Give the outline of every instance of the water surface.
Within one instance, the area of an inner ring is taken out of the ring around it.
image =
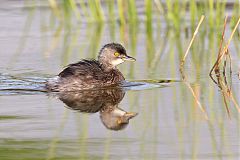
[[[125,63],[119,67],[127,80],[135,82],[140,81],[152,84],[144,87],[130,87],[124,90],[117,102],[111,101],[110,105],[120,111],[139,113],[130,120],[129,124],[121,129],[116,130],[106,127],[101,119],[101,112],[97,109],[83,113],[68,106],[55,95],[37,91],[0,90],[0,159],[25,159],[135,159],[239,159],[239,113],[232,101],[227,99],[227,107],[224,102],[224,98],[220,88],[208,76],[217,54],[218,46],[216,34],[221,32],[221,28],[210,30],[200,30],[184,68],[184,75],[186,79],[182,79],[183,75],[179,72],[179,57],[186,49],[190,39],[191,29],[186,26],[186,32],[182,32],[181,37],[177,36],[176,30],[164,24],[160,27],[158,23],[152,23],[151,32],[147,32],[143,20],[131,30],[125,30],[125,40],[121,34],[121,28],[117,25],[93,23],[76,22],[69,28],[61,27],[58,22],[50,24],[52,12],[48,5],[42,4],[35,8],[30,4],[19,1],[3,1],[1,6],[0,15],[1,22],[0,27],[0,88],[37,89],[48,78],[56,75],[66,64],[75,62],[81,58],[93,58],[97,56],[98,51],[103,44],[113,41],[122,42],[129,53],[138,60],[134,63]],[[239,56],[239,36],[230,45],[233,67],[232,75],[227,74],[227,80],[233,96],[238,104],[240,95],[240,82],[237,76]],[[108,91],[108,96],[101,99],[102,93],[91,92],[92,96],[100,97],[96,104],[105,103],[103,101],[114,95],[117,91]],[[162,80],[174,80],[171,82],[161,84]],[[198,99],[203,108],[198,105],[194,96]],[[140,2],[138,10],[142,9]],[[231,30],[227,30],[228,36]]]

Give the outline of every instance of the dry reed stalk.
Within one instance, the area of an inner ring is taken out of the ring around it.
[[[188,87],[191,92],[193,96],[195,101],[200,109],[204,114],[205,119],[208,120],[209,120],[208,116],[204,108],[198,99],[198,98],[191,85],[189,84],[191,83],[185,82],[186,86]]]
[[[229,70],[231,75],[232,71],[232,61],[231,63],[232,59],[231,56],[229,52],[229,50],[227,50],[226,55],[224,60],[223,73],[224,77],[226,75],[226,71],[227,61],[227,57],[229,60],[229,68],[230,66]]]
[[[222,50],[222,45],[224,41],[225,29],[226,31],[227,15],[225,18],[224,26],[222,34],[222,38],[220,44],[218,55],[217,59],[209,74],[212,80],[217,84],[220,89],[224,99],[224,103],[226,107],[228,115],[230,115],[229,109],[227,103],[227,99],[231,100],[233,103],[238,112],[240,113],[240,107],[237,102],[235,98],[233,96],[232,92],[227,83],[226,77],[226,73],[227,58],[229,58],[230,62],[230,73],[232,72],[231,69],[231,56],[228,49],[231,41],[236,30],[240,22],[240,16],[231,34],[229,39],[228,39],[227,43],[223,49]],[[222,79],[219,70],[219,66],[223,58],[225,58],[223,62],[223,70],[224,82]],[[214,70],[217,78],[217,80],[216,82],[212,76],[213,69]],[[240,76],[239,74],[239,78],[240,80]]]
[[[217,61],[216,61],[214,65],[210,71],[210,73],[209,74],[212,79],[214,78],[211,76],[213,71],[214,69],[216,74],[217,71],[216,68],[220,68],[218,67],[219,65],[219,60],[221,56],[220,56],[222,49],[222,45],[224,41],[224,39],[226,27],[228,16],[226,16],[224,21],[224,25],[221,38],[220,44],[219,48]]]
[[[217,78],[217,82],[216,83],[220,89],[221,92],[223,97],[225,107],[229,118],[231,118],[230,113],[230,111],[227,101],[229,99],[228,96],[229,95],[228,92],[226,92],[225,93],[226,89],[224,89],[224,86],[222,78],[219,73],[217,76],[216,74]],[[226,85],[227,87],[227,91],[229,90],[230,91],[227,85]],[[225,84],[227,84],[227,83],[228,82],[224,81]]]
[[[227,95],[229,99],[231,99],[235,107],[238,111],[240,114],[240,107],[237,102],[235,98],[233,96],[232,92],[229,88],[225,83],[219,83],[220,87],[221,85],[221,90],[223,91],[225,95]]]
[[[214,66],[213,67],[210,72],[210,76],[214,68],[215,71],[217,71],[217,68],[216,68],[220,63],[222,59],[226,54],[228,50],[228,48],[235,32],[240,22],[240,17],[239,17],[237,22],[230,36],[230,38],[229,38],[227,43],[223,49],[224,50],[221,50],[220,54],[218,56],[217,61],[216,61]],[[222,38],[224,36],[223,34]]]
[[[184,73],[184,66],[183,68],[184,63],[189,51],[192,44],[194,40],[196,35],[197,35],[199,28],[204,19],[204,15],[202,15],[200,20],[195,30],[191,40],[186,51],[184,56],[181,62],[180,67],[180,71],[183,81],[187,87],[188,87],[192,94],[194,99],[197,104],[199,108],[204,114],[205,119],[208,120],[209,120],[208,116],[203,106],[198,99],[198,98],[196,94],[190,84],[187,80],[187,78]]]
[[[220,75],[219,74],[219,69],[218,65],[219,66],[218,62],[220,58],[220,56],[222,49],[222,45],[224,41],[224,39],[226,27],[228,16],[226,16],[224,21],[224,25],[221,38],[220,44],[219,46],[218,57],[216,61],[210,71],[209,75],[211,79],[212,79],[214,83],[218,85],[219,81],[219,79],[218,79]],[[216,75],[218,75],[217,78],[218,81],[215,80],[212,75],[213,70],[214,70]]]
[[[228,106],[226,94],[223,92],[221,92],[223,97],[226,110],[229,118],[231,119],[231,116],[229,106]]]
[[[192,94],[194,99],[197,104],[199,108],[202,112],[203,113],[206,120],[209,120],[208,116],[203,106],[200,101],[199,101],[197,96],[189,82],[187,81],[187,77],[185,75],[183,67],[181,65],[180,70],[180,71],[183,81],[187,87],[188,87]]]
[[[238,77],[240,81],[240,67],[239,65],[239,68]]]
[[[181,62],[181,66],[183,66],[186,58],[190,49],[191,46],[194,40],[196,35],[197,35],[198,31],[199,28],[201,24],[204,19],[204,15],[202,15],[200,20],[195,30],[191,40],[186,51],[184,56]]]

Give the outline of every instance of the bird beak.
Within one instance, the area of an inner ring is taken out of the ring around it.
[[[125,61],[136,61],[136,59],[130,56],[126,55],[125,55],[121,58]]]
[[[130,122],[128,121],[138,115],[138,113],[132,112],[126,112],[123,116],[118,119],[117,122],[118,126],[120,124],[126,124]]]
[[[139,113],[131,112],[127,112],[127,114],[126,112],[124,116],[129,120],[130,119],[131,119],[137,115]]]

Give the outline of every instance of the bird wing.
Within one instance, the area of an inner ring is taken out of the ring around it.
[[[60,74],[59,72],[59,77],[63,78],[72,77],[76,77],[81,79],[85,77],[93,77],[100,74],[102,71],[102,70],[98,61],[94,60],[90,60],[84,59],[80,61],[79,62],[68,65]]]

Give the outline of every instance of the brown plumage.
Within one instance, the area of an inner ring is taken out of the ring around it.
[[[68,65],[58,76],[54,78],[49,80],[46,85],[47,90],[52,91],[72,91],[88,89],[97,88],[120,85],[125,79],[121,72],[115,67],[125,61],[135,61],[135,59],[127,55],[126,51],[122,45],[115,43],[111,43],[105,45],[99,52],[98,60],[90,60],[84,59],[76,63]]]
[[[75,92],[60,92],[50,93],[50,95],[58,97],[68,108],[77,111],[84,113],[94,113],[99,112],[101,121],[104,125],[107,128],[113,130],[120,130],[125,128],[129,123],[130,119],[134,118],[137,114],[138,113],[132,112],[128,112],[118,107],[118,105],[122,100],[125,94],[125,92],[122,88],[118,87],[114,87],[116,88],[111,88],[96,90],[86,90]]]

